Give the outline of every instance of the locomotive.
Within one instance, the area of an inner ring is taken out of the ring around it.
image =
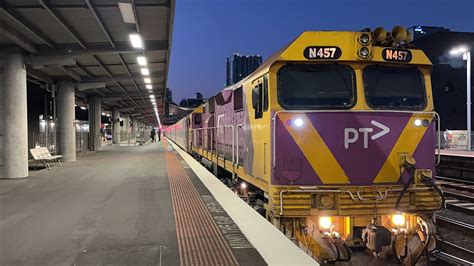
[[[411,35],[404,28],[396,26],[390,33],[379,27],[373,31],[367,29],[357,32],[324,31],[304,32],[293,41],[270,57],[256,70],[238,83],[225,88],[181,120],[166,129],[166,136],[208,166],[224,181],[278,228],[319,262],[347,261],[351,259],[351,247],[368,247],[375,256],[392,252],[402,263],[415,264],[422,257],[435,249],[433,213],[444,207],[443,192],[434,182],[436,138],[439,117],[434,110],[430,76],[432,64],[423,52],[410,44]]]

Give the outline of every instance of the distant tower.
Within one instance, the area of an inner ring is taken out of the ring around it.
[[[227,57],[226,66],[226,86],[234,84],[238,82],[250,74],[258,68],[262,63],[262,57],[258,55],[251,55],[247,56],[238,54],[239,53],[234,53],[231,57]]]

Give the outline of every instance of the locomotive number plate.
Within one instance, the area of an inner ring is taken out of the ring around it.
[[[382,58],[386,61],[405,62],[410,62],[412,59],[412,55],[411,51],[402,49],[398,49],[386,48],[382,51]]]
[[[304,57],[308,59],[336,59],[340,58],[342,54],[342,50],[338,47],[334,46],[310,46],[305,48],[304,53]]]

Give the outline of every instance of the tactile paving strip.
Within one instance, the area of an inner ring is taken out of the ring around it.
[[[170,145],[163,141],[166,150],[165,154],[170,184],[172,201],[176,225],[179,253],[181,265],[238,265],[237,260],[208,210],[202,199],[175,154],[167,149]]]

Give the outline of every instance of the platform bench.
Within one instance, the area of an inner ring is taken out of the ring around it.
[[[50,162],[56,162],[61,166],[62,166],[61,159],[63,156],[61,155],[57,155],[53,156],[46,147],[40,147],[38,148],[30,149],[30,152],[34,159],[36,163],[35,166],[35,170],[36,170],[38,163],[42,163],[47,169],[51,169]]]

